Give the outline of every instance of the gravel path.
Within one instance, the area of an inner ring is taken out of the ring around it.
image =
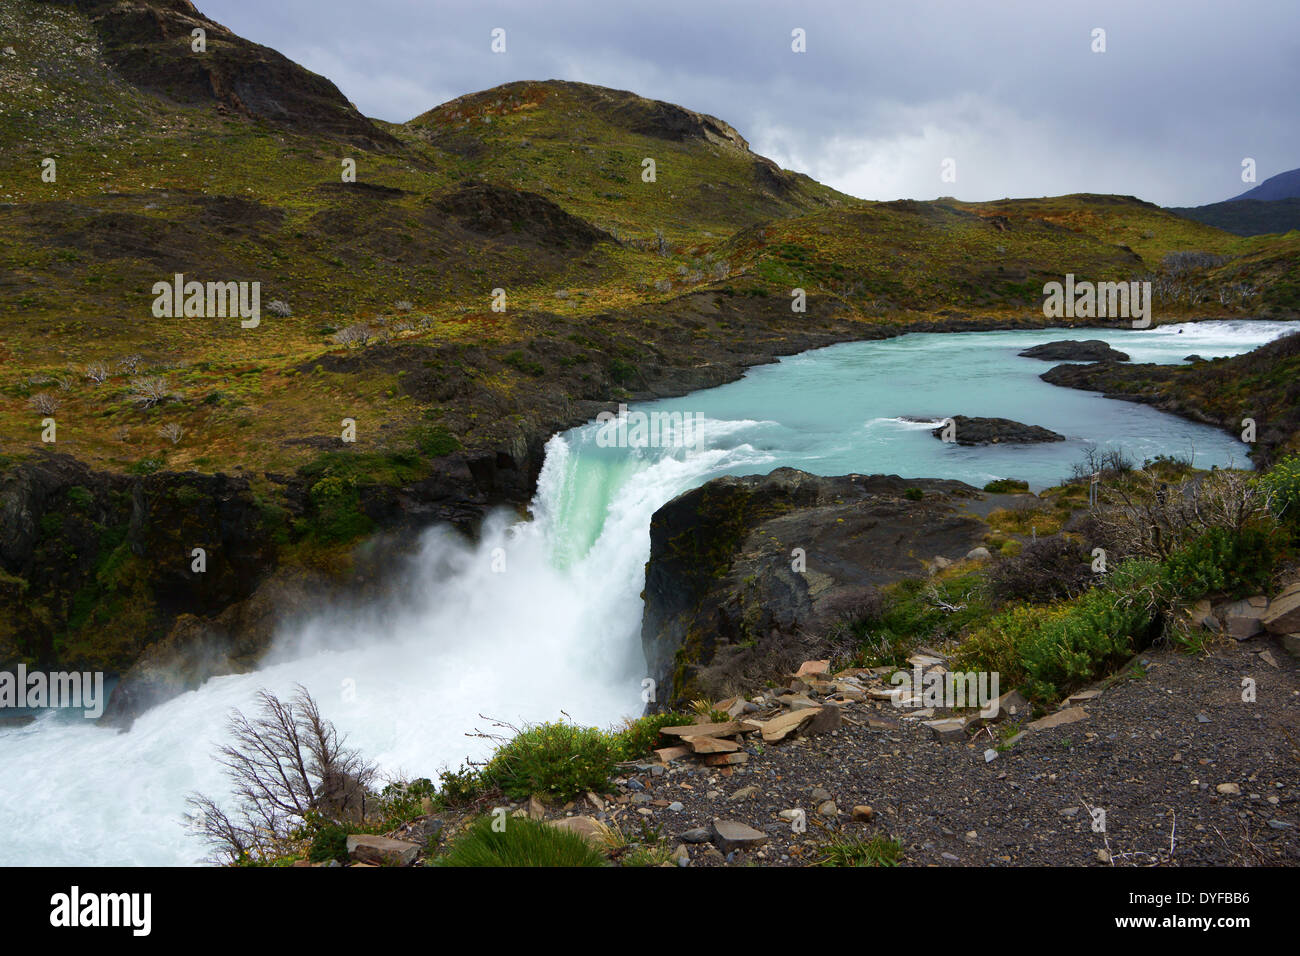
[[[984,753],[998,742],[984,729],[963,743],[938,743],[919,720],[903,719],[896,730],[867,727],[868,714],[889,718],[904,713],[887,704],[855,703],[844,710],[845,724],[828,734],[768,745],[748,735],[749,764],[732,768],[709,768],[684,760],[655,773],[648,764],[621,782],[611,816],[626,829],[645,817],[660,825],[671,847],[691,828],[709,828],[715,817],[740,821],[768,834],[767,845],[724,856],[708,843],[688,845],[691,865],[803,865],[818,856],[817,844],[838,837],[888,835],[903,844],[903,865],[1300,865],[1300,665],[1266,636],[1242,643],[1225,642],[1200,659],[1172,649],[1154,649],[1133,660],[1133,678],[1116,680],[1084,704],[1089,719],[1028,734],[989,762]],[[799,835],[779,812],[803,808],[808,831]],[[817,787],[829,792],[839,814],[819,815]],[[854,805],[869,805],[875,812],[869,823],[851,820]],[[1255,681],[1255,702],[1243,702],[1244,678]],[[1094,810],[1104,811],[1104,832],[1094,832]]]

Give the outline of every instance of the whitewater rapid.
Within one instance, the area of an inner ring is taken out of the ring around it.
[[[46,712],[26,728],[0,728],[0,865],[185,865],[203,861],[208,851],[181,823],[189,793],[227,794],[226,782],[213,758],[232,708],[250,711],[259,688],[286,696],[301,682],[355,746],[392,776],[430,776],[491,752],[492,742],[469,734],[501,719],[513,723],[559,719],[562,710],[580,724],[609,726],[640,713],[644,668],[639,635],[651,515],[671,497],[716,475],[764,473],[784,464],[823,474],[874,472],[961,479],[979,485],[993,477],[1022,477],[1039,487],[1065,477],[1086,445],[1122,445],[1140,456],[1195,450],[1198,464],[1245,465],[1244,449],[1230,436],[1135,405],[1041,383],[1036,376],[1052,365],[1015,356],[1024,346],[1066,337],[1103,338],[1141,361],[1177,362],[1193,351],[1208,357],[1244,351],[1296,328],[1294,323],[1212,323],[1140,333],[1058,331],[917,335],[819,350],[756,369],[730,385],[639,408],[695,411],[704,420],[702,447],[654,449],[600,448],[593,424],[557,435],[549,443],[528,522],[502,512],[490,516],[473,544],[446,527],[430,528],[391,590],[400,596],[379,606],[348,610],[346,600],[285,627],[257,673],[217,678],[140,716],[128,733],[115,733],[74,715]],[[1011,417],[1063,431],[1069,442],[1012,449],[963,449],[938,442],[909,417],[937,419],[954,413]]]

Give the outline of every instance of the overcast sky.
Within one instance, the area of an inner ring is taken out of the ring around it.
[[[401,122],[453,97],[510,81],[560,78],[626,89],[718,116],[738,128],[756,152],[868,200],[949,196],[970,200],[1083,192],[1131,194],[1164,205],[1196,205],[1233,197],[1254,185],[1242,181],[1242,159],[1255,159],[1258,181],[1300,165],[1300,3],[1295,0],[987,0],[807,0],[795,4],[754,0],[467,0],[195,0],[204,14],[332,79],[365,115]],[[505,29],[506,53],[491,53],[491,30]],[[807,52],[793,53],[791,31],[805,30]],[[944,159],[954,160],[955,182],[941,180]],[[1105,30],[1105,52],[1092,52],[1096,28]]]

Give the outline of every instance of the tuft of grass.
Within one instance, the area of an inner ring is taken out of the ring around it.
[[[525,818],[506,818],[500,832],[493,831],[493,817],[481,817],[454,840],[446,852],[434,860],[432,865],[442,867],[597,867],[608,865],[605,857],[578,834]]]
[[[818,847],[820,854],[813,865],[843,867],[890,867],[897,866],[902,857],[902,845],[896,840],[882,835],[878,835],[868,840],[850,837],[823,844]]]

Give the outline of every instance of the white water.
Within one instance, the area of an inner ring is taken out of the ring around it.
[[[266,665],[256,673],[216,679],[141,716],[129,733],[117,734],[68,714],[48,713],[27,727],[0,731],[0,863],[41,865],[186,864],[201,861],[206,849],[179,823],[189,792],[227,792],[213,754],[232,708],[248,711],[259,688],[285,695],[301,682],[357,747],[394,775],[429,776],[491,751],[491,743],[465,733],[493,728],[480,714],[513,722],[557,719],[562,708],[579,723],[605,726],[641,711],[640,601],[651,514],[673,495],[719,474],[763,473],[785,464],[824,474],[880,471],[984,481],[996,475],[1026,477],[1038,486],[1066,475],[1086,441],[1131,445],[1142,454],[1195,450],[1205,462],[1244,464],[1230,437],[1133,405],[1043,384],[1035,376],[1051,365],[1014,357],[1026,345],[1066,337],[1104,337],[1140,361],[1177,361],[1192,351],[1208,357],[1248,350],[1295,327],[1276,323],[1215,323],[1143,334],[1038,332],[921,336],[832,347],[755,370],[738,383],[650,407],[694,410],[706,414],[704,449],[660,451],[597,448],[591,425],[554,437],[549,445],[529,523],[493,516],[474,545],[445,528],[429,529],[393,604],[360,612],[325,611],[282,634]],[[1071,442],[989,451],[945,447],[899,415],[1000,414],[1066,431]]]

